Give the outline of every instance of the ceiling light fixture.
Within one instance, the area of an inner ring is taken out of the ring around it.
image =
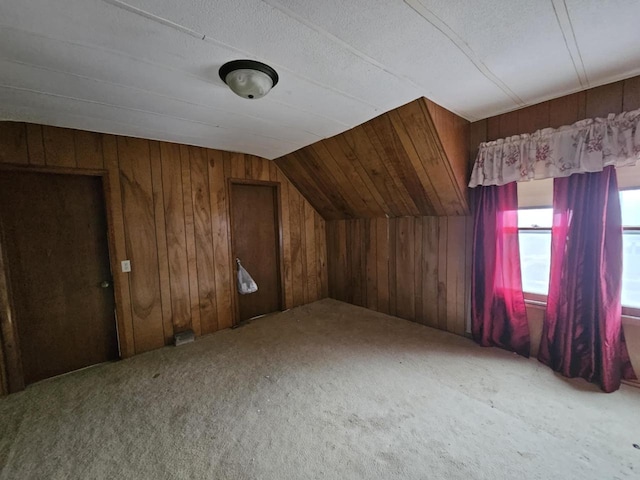
[[[228,85],[231,90],[239,96],[249,99],[259,99],[266,95],[278,82],[279,77],[276,71],[269,66],[263,63],[251,60],[235,60],[224,64],[219,70],[220,78]]]

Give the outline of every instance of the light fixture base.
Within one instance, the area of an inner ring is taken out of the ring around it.
[[[243,98],[252,99],[260,98],[268,93],[278,82],[279,78],[277,72],[270,66],[260,62],[252,60],[235,60],[225,63],[219,70],[219,76],[230,88],[235,93]]]

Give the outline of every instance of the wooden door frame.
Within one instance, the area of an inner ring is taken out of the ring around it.
[[[275,210],[278,233],[277,263],[278,267],[278,275],[279,283],[278,287],[279,297],[279,310],[284,310],[286,303],[284,287],[284,259],[283,236],[281,191],[281,186],[280,182],[235,178],[228,178],[227,183],[227,190],[229,222],[229,233],[230,267],[232,274],[232,294],[233,326],[238,325],[240,321],[239,302],[239,296],[236,285],[237,281],[235,256],[233,255],[234,249],[233,229],[234,223],[232,201],[232,189],[233,185],[265,186],[275,188],[276,199]]]
[[[5,239],[3,232],[3,226],[0,217],[0,370],[0,396],[25,389],[24,377],[17,326],[15,319],[15,310],[12,303],[13,299],[11,292],[10,274],[6,259]],[[109,171],[105,169],[90,169],[62,167],[29,166],[10,164],[0,164],[0,171],[91,176],[101,178],[107,229],[107,241],[110,270],[111,270],[115,310],[116,334],[118,345],[118,357],[122,358],[122,346],[125,340],[124,335],[125,330],[123,308],[119,293],[122,287],[122,280],[118,274],[119,268],[113,224],[112,197],[120,193],[112,191]]]

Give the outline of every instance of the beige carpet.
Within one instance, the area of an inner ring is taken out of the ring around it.
[[[223,331],[183,347],[170,347],[112,364],[98,366],[32,385],[25,391],[0,400],[0,479],[459,479],[640,479],[640,451],[632,446],[640,443],[640,390],[628,386],[609,396],[583,381],[563,379],[541,365],[497,349],[482,349],[472,341],[332,300],[326,300],[258,320],[239,329]]]

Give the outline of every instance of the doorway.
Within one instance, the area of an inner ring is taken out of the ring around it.
[[[105,204],[102,180],[100,176],[74,175],[1,170],[0,175],[0,223],[7,270],[12,293],[12,300],[25,385],[47,378],[119,357],[114,307],[115,303],[110,269]]]
[[[279,205],[277,184],[265,183],[239,183],[233,180],[230,184],[230,193],[233,259],[238,258],[258,285],[257,292],[246,295],[236,294],[237,302],[237,317],[240,322],[262,315],[281,310],[282,303],[281,294],[280,247]]]

